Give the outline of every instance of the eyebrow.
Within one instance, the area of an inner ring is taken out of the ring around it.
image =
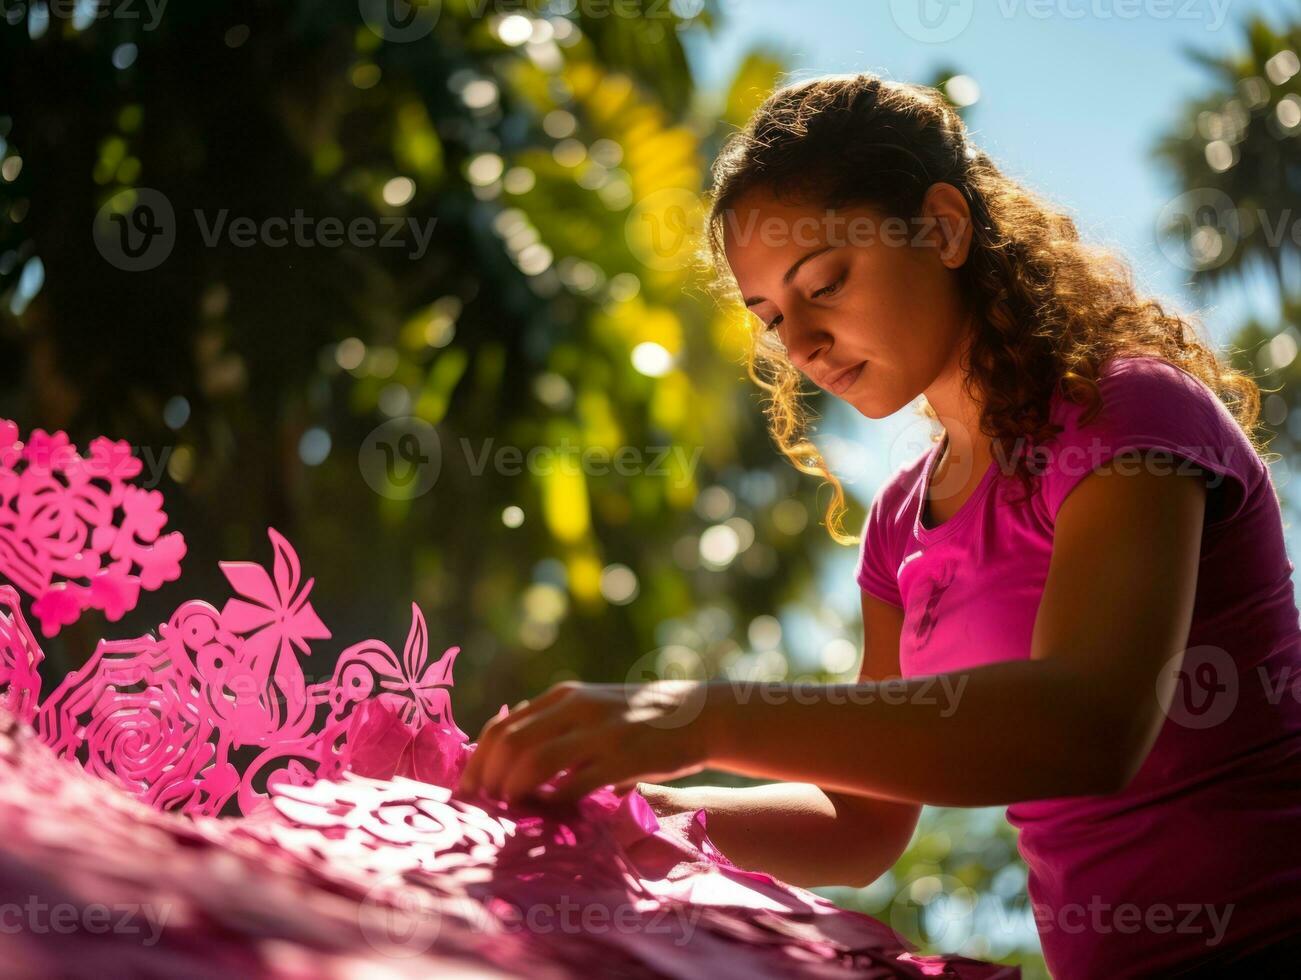
[[[789,284],[804,264],[814,258],[832,250],[835,246],[827,245],[815,249],[807,253],[796,261],[785,273],[782,280],[783,284]],[[747,308],[757,305],[765,301],[762,296],[748,297],[744,302]]]

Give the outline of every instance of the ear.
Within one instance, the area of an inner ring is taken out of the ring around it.
[[[928,227],[927,236],[928,242],[938,248],[941,261],[950,269],[960,268],[966,261],[970,249],[973,233],[970,209],[965,197],[957,187],[949,183],[939,182],[932,185],[926,192],[922,206],[922,217],[934,223]]]

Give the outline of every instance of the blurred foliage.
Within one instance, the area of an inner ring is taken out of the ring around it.
[[[1187,56],[1205,69],[1211,81],[1207,94],[1186,104],[1173,128],[1156,142],[1155,157],[1173,176],[1181,193],[1221,192],[1223,198],[1210,196],[1189,202],[1200,205],[1165,231],[1185,240],[1195,283],[1213,285],[1237,282],[1260,267],[1280,283],[1300,271],[1301,237],[1292,236],[1298,193],[1297,173],[1301,154],[1301,76],[1298,72],[1298,53],[1301,49],[1301,18],[1281,28],[1271,27],[1265,19],[1255,16],[1242,23],[1243,50],[1223,57],[1190,49]],[[1283,222],[1282,235],[1274,230]]]
[[[1186,105],[1174,127],[1155,146],[1156,157],[1171,173],[1180,196],[1162,230],[1186,260],[1194,287],[1207,292],[1259,288],[1276,297],[1277,319],[1266,323],[1253,318],[1233,334],[1230,345],[1234,365],[1256,377],[1262,388],[1262,414],[1259,435],[1273,454],[1274,479],[1289,517],[1295,517],[1296,495],[1286,492],[1301,443],[1301,366],[1297,359],[1301,330],[1301,91],[1301,14],[1294,12],[1288,22],[1276,27],[1261,16],[1243,21],[1241,49],[1224,57],[1191,50],[1188,55],[1208,72],[1208,93]]]
[[[366,21],[367,4],[239,2],[169,6],[155,26],[142,17],[64,18],[13,7],[0,31],[0,130],[6,162],[0,197],[0,334],[6,383],[0,408],[25,426],[66,427],[79,442],[106,431],[166,460],[169,512],[191,542],[184,587],[152,598],[112,635],[157,624],[184,595],[222,596],[218,558],[265,559],[268,523],[295,540],[338,648],[369,634],[400,642],[414,597],[429,615],[433,644],[463,644],[456,695],[462,725],[473,732],[495,710],[567,677],[613,681],[699,661],[713,674],[753,662],[749,625],[801,596],[826,537],[817,527],[817,489],[771,451],[754,389],[743,377],[744,322],[705,299],[703,284],[687,265],[680,200],[698,197],[712,148],[773,82],[779,65],[757,57],[743,65],[725,118],[701,113],[679,36],[711,28],[711,5],[688,20],[649,0],[641,17],[543,14],[541,5],[512,4],[507,16],[480,2],[446,0],[424,36],[402,42]],[[427,254],[409,248],[242,245],[201,233],[220,216],[291,220],[299,211],[312,219],[437,221]],[[157,269],[122,273],[98,252],[92,233],[100,208],[139,188],[162,193],[178,216],[175,247]],[[410,500],[371,491],[363,473],[368,434],[394,417],[435,425],[442,464],[432,491]],[[90,623],[69,642],[68,659],[81,660],[103,623]]]

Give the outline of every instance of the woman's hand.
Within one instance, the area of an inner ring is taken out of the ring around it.
[[[705,685],[691,681],[659,681],[641,685],[587,684],[569,681],[554,686],[536,699],[523,702],[507,715],[492,718],[484,727],[457,789],[463,793],[477,793],[511,802],[533,793],[546,800],[575,800],[604,785],[613,784],[620,790],[631,788],[638,780],[667,779],[700,771],[708,763],[710,740]],[[553,792],[535,792],[564,769]]]

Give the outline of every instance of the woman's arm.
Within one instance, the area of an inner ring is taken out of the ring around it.
[[[764,685],[748,690],[725,683],[663,682],[639,686],[563,683],[552,688],[515,715],[488,722],[462,781],[464,789],[513,798],[530,793],[562,769],[569,772],[551,799],[573,799],[603,784],[630,785],[635,778],[667,779],[713,767],[766,779],[806,782],[839,792],[916,803],[962,806],[996,805],[1047,797],[1111,793],[1124,787],[1142,764],[1165,718],[1191,625],[1206,499],[1201,477],[1140,466],[1097,471],[1081,481],[1058,509],[1050,566],[1032,637],[1030,658],[927,678],[793,689],[791,685]]]
[[[863,888],[892,867],[907,846],[917,823],[920,806],[827,791],[810,783],[782,782],[753,787],[675,787],[641,783],[637,786],[658,815],[705,809],[710,839],[738,866],[764,871],[799,887],[837,884]],[[862,602],[864,639],[859,681],[884,680],[899,676],[898,649],[903,611],[864,593]]]
[[[1052,560],[1033,634],[1031,660],[998,663],[941,677],[947,688],[925,677],[891,684],[839,685],[798,701],[778,684],[742,705],[724,683],[708,685],[701,737],[708,765],[762,778],[800,779],[845,792],[866,793],[905,802],[975,807],[1057,796],[1116,792],[1125,786],[1145,759],[1165,717],[1189,631],[1198,570],[1206,491],[1198,476],[1117,468],[1085,478],[1061,506],[1056,523]]]
[[[920,810],[918,806],[825,791],[809,783],[781,782],[752,787],[671,787],[640,783],[638,787],[658,815],[706,810],[708,837],[739,867],[767,872],[786,882],[801,887],[836,885],[865,888],[893,866],[910,842]]]

